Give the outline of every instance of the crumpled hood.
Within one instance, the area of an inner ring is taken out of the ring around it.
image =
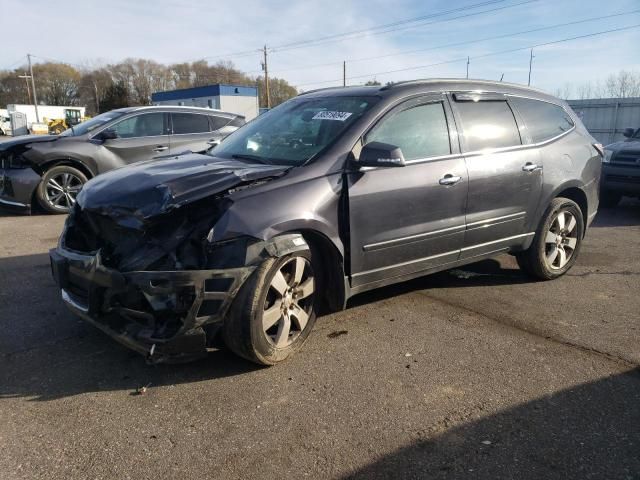
[[[265,178],[281,176],[289,167],[249,163],[236,160],[222,159],[200,154],[188,154],[179,156],[142,162],[114,170],[98,176],[87,183],[77,197],[77,202],[82,209],[107,215],[114,218],[120,217],[120,223],[140,224],[151,218],[179,207],[227,190],[240,184]]]
[[[0,151],[7,150],[15,146],[29,144],[34,143],[54,141],[61,137],[55,135],[25,135],[21,136],[18,136],[8,141],[0,143]]]

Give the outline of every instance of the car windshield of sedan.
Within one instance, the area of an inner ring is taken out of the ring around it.
[[[303,96],[289,101],[266,113],[249,123],[228,137],[217,147],[209,151],[210,155],[223,158],[231,158],[253,160],[261,163],[298,166],[310,160],[326,147],[330,145],[359,118],[379,100],[375,97],[335,97],[307,98]]]
[[[80,136],[92,131],[101,126],[125,114],[126,112],[111,111],[101,114],[64,131],[59,136]]]

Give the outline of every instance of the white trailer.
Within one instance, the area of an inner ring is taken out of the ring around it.
[[[46,124],[53,120],[64,120],[68,118],[70,113],[79,121],[85,117],[86,107],[38,105],[38,115],[40,124]],[[22,104],[7,104],[7,113],[18,112],[25,114],[27,118],[27,125],[30,131],[32,129],[32,124],[38,123],[36,116],[36,110],[34,105]]]
[[[9,114],[7,110],[5,109],[0,109],[0,136],[5,135],[9,135],[11,134],[11,130]]]

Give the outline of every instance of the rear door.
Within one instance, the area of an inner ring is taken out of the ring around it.
[[[117,133],[118,138],[106,140],[101,146],[118,158],[123,165],[151,159],[155,157],[169,153],[168,114],[161,112],[148,112],[134,115],[126,118],[109,127]]]
[[[219,137],[214,130],[217,125],[213,125],[209,115],[205,113],[173,112],[170,114],[172,131],[171,136],[171,154],[178,154],[186,151],[190,151],[198,153],[206,151]],[[218,125],[221,128],[225,125]],[[230,119],[226,119],[227,123]]]
[[[377,141],[396,145],[402,149],[406,162],[405,167],[369,168],[348,172],[348,181],[352,284],[354,288],[366,288],[382,284],[395,277],[408,275],[457,260],[464,240],[467,175],[464,158],[460,155],[455,137],[455,130],[448,104],[442,95],[428,95],[406,101],[392,109],[364,136],[363,143]]]
[[[522,138],[524,131],[518,125],[513,111],[504,95],[497,94],[456,93],[451,96],[469,177],[469,188],[466,221],[467,226],[461,258],[467,258],[501,250],[523,242],[534,233],[528,230],[528,217],[535,214],[540,197],[542,185],[542,167],[540,155],[537,149],[523,146]]]

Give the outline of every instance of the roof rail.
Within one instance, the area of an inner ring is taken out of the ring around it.
[[[297,95],[299,96],[304,95],[321,91],[328,90],[342,89],[357,88],[362,88],[367,86],[361,85],[349,85],[347,86],[343,86],[325,87],[311,90],[302,92]]]

